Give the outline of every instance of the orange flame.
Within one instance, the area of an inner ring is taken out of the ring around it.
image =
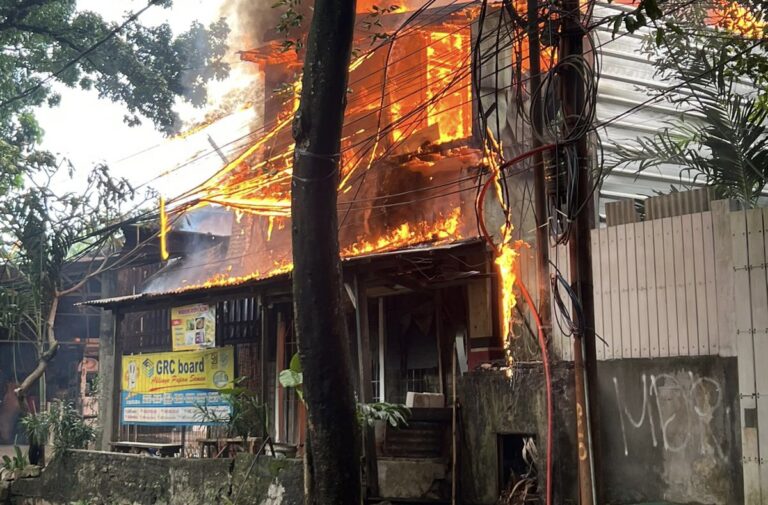
[[[744,37],[757,39],[764,37],[767,25],[765,21],[757,19],[751,11],[735,2],[723,2],[719,9],[714,9],[711,18],[714,25]]]
[[[387,251],[425,242],[437,242],[462,238],[458,232],[461,213],[461,208],[456,208],[447,216],[435,223],[421,222],[414,224],[406,222],[380,237],[373,240],[362,240],[346,248],[340,253],[344,257],[350,257],[377,252]]]
[[[448,242],[461,238],[462,223],[459,172],[478,166],[479,155],[473,162],[452,154],[454,163],[437,163],[448,151],[435,145],[469,138],[471,134],[470,53],[470,15],[460,13],[427,27],[405,31],[394,42],[392,58],[386,59],[387,48],[367,52],[351,61],[348,93],[341,153],[339,193],[344,195],[355,189],[343,204],[353,202],[362,188],[361,201],[379,202],[374,216],[364,205],[354,205],[356,225],[365,222],[365,229],[382,230],[382,223],[396,223],[374,238],[358,236],[349,222],[344,232],[341,254],[343,258],[409,247],[418,244]],[[190,280],[183,289],[233,284],[267,277],[292,270],[290,262],[274,258],[285,258],[288,241],[279,231],[290,216],[290,186],[294,148],[291,127],[301,89],[297,78],[268,96],[272,100],[266,104],[271,119],[252,143],[201,186],[183,197],[193,208],[209,204],[223,205],[237,210],[237,226],[243,213],[267,218],[259,229],[261,245],[250,244],[246,247],[263,247],[263,256],[238,272],[238,267],[213,276],[205,282]],[[399,169],[414,181],[433,181],[436,188],[442,184],[452,199],[431,200],[432,210],[403,217],[403,202],[393,203],[390,211],[386,190],[403,192],[397,176],[389,178],[386,167],[379,170],[378,162],[386,166],[393,155],[401,158]],[[285,62],[271,59],[263,50],[253,50],[246,59],[258,61],[267,83],[271,74],[281,81],[285,79]],[[231,234],[244,244],[245,225]],[[353,176],[376,171],[363,187],[364,177]],[[383,64],[386,60],[391,62],[385,73]],[[389,185],[381,189],[375,185],[384,182]],[[393,150],[393,144],[409,144]]]
[[[378,253],[412,247],[427,243],[432,245],[449,242],[461,238],[459,228],[461,216],[461,209],[457,207],[446,215],[439,218],[435,222],[422,221],[412,224],[405,222],[372,240],[361,239],[353,244],[342,249],[340,253],[342,259],[347,259],[368,254]],[[289,261],[276,261],[271,269],[264,271],[255,271],[246,275],[232,275],[232,265],[227,266],[226,271],[212,275],[209,279],[201,283],[186,285],[175,291],[179,292],[196,289],[236,285],[253,280],[262,280],[293,271],[293,264]]]
[[[430,126],[437,125],[439,129],[439,142],[443,143],[469,136],[470,92],[468,75],[460,78],[462,68],[467,65],[469,61],[464,61],[464,56],[468,54],[468,41],[466,35],[460,32],[454,33],[430,32],[430,43],[427,47],[427,99],[434,101],[432,105],[428,110],[428,122]]]
[[[159,233],[160,237],[160,251],[161,259],[164,261],[168,260],[169,254],[167,247],[167,234],[168,230],[167,215],[165,205],[165,198],[160,196],[160,201],[159,205],[160,209],[160,229]]]
[[[498,268],[500,279],[502,314],[502,334],[507,352],[509,352],[508,342],[511,334],[511,322],[513,318],[512,314],[516,303],[516,298],[514,292],[514,288],[516,280],[515,266],[519,253],[509,241],[506,241],[500,246],[494,262]]]

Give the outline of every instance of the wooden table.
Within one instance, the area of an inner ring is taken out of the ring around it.
[[[162,457],[173,457],[181,453],[182,448],[182,444],[176,443],[161,443],[139,442],[133,442],[122,441],[118,442],[109,442],[113,452],[123,453],[156,455]]]
[[[197,439],[200,446],[201,457],[210,457],[214,458],[225,457],[231,457],[239,450],[254,453],[264,439],[260,437],[248,437],[244,447],[242,436],[232,438],[211,438]]]

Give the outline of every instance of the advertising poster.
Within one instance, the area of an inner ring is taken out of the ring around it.
[[[200,406],[205,406],[206,410],[220,419],[230,416],[230,406],[221,395],[220,390],[233,387],[234,373],[234,351],[232,347],[226,347],[195,351],[140,354],[122,357],[121,403],[121,424],[167,426],[180,426],[213,424],[202,415]]]
[[[215,307],[204,304],[196,304],[171,309],[171,325],[172,345],[173,351],[192,350],[214,347],[215,343]]]

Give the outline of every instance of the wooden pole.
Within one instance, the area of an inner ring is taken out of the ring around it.
[[[386,362],[385,358],[386,354],[386,326],[384,304],[385,302],[384,297],[378,297],[378,352],[379,374],[379,396],[378,401],[382,402],[386,401],[386,367]]]
[[[451,467],[452,476],[451,483],[451,501],[452,505],[456,505],[457,501],[457,481],[458,477],[457,466],[457,402],[456,379],[456,360],[457,350],[454,342],[451,355],[452,359],[451,371],[452,377],[452,447],[451,456],[452,460]]]
[[[578,452],[579,495],[581,505],[591,505],[602,502],[597,478],[599,466],[598,430],[596,396],[589,393],[596,390],[596,361],[595,328],[591,253],[591,231],[594,219],[594,204],[588,154],[587,138],[585,134],[573,140],[575,144],[577,165],[577,201],[580,206],[571,228],[568,244],[571,277],[570,282],[581,309],[575,312],[575,329],[573,341],[576,421]],[[584,75],[589,75],[572,64],[563,68],[561,92],[567,129],[573,131],[577,123],[584,120],[583,115],[586,103]],[[561,48],[561,59],[575,58],[577,62],[582,60],[585,71],[587,65],[583,58],[585,29],[581,21],[580,0],[563,0],[564,18],[562,27]]]
[[[295,143],[291,198],[292,222],[293,288],[295,320],[304,380],[303,389],[308,412],[308,433],[313,477],[312,494],[307,501],[319,505],[359,505],[361,501],[360,470],[360,430],[357,422],[349,344],[341,295],[342,282],[338,240],[337,189],[339,181],[340,148],[355,17],[355,2],[346,0],[316,0],[307,41],[300,104],[292,127]]]
[[[371,366],[372,356],[370,346],[370,328],[369,321],[368,300],[364,283],[355,274],[354,281],[354,286],[356,309],[357,348],[359,379],[359,400],[363,403],[373,403]],[[366,466],[366,482],[369,496],[379,497],[377,457],[374,430],[370,427],[364,426],[362,431],[363,439],[363,450]]]
[[[549,277],[549,224],[547,206],[544,157],[542,152],[532,156],[534,179],[534,209],[536,224],[536,257],[538,284],[538,310],[545,336],[549,335],[551,327],[551,305]],[[539,0],[528,0],[527,11],[529,22],[529,68],[531,89],[535,92],[531,95],[530,112],[532,131],[531,148],[536,149],[542,145],[541,138],[543,130],[542,100],[540,90],[541,86],[540,43],[538,25],[539,21],[538,10]]]

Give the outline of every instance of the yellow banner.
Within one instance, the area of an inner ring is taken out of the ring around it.
[[[166,393],[190,390],[217,390],[232,387],[234,378],[234,352],[232,346],[195,351],[142,354],[122,357],[122,391],[132,394],[147,394]]]
[[[203,348],[209,348],[215,346],[215,307],[204,304],[196,304],[171,309],[171,317],[172,347],[174,351],[185,350],[193,350]]]

